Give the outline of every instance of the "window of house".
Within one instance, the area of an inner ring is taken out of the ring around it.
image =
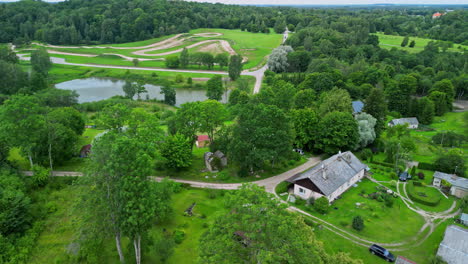
[[[305,192],[306,191],[302,188],[299,188],[299,193],[304,194]]]

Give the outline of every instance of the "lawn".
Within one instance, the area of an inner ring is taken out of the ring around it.
[[[351,187],[349,190],[342,194],[342,198],[334,201],[326,215],[319,214],[310,206],[305,206],[301,199],[296,205],[301,208],[324,220],[359,236],[365,238],[383,243],[400,242],[416,235],[424,223],[423,218],[406,207],[400,198],[392,198],[394,202],[391,208],[387,207],[384,203],[364,196],[378,191],[377,184],[372,182],[367,179],[363,179],[362,182],[358,183],[358,187]],[[361,231],[354,230],[351,226],[353,218],[358,215],[364,219],[365,228]],[[360,202],[360,207],[355,205]]]
[[[327,253],[335,254],[341,252],[349,253],[352,258],[357,259],[361,259],[365,264],[386,263],[384,260],[369,253],[368,248],[354,243],[326,229],[315,228],[315,233],[318,239],[322,241],[325,249]],[[407,246],[409,249],[402,251],[395,251],[389,250],[396,256],[402,256],[419,264],[428,264],[431,258],[436,255],[439,244],[442,240],[446,227],[454,221],[452,220],[448,220],[438,226],[432,234],[428,238],[428,239],[418,246]]]
[[[413,53],[423,51],[425,46],[431,41],[437,41],[437,40],[415,37],[409,37],[409,43],[414,39],[416,44],[414,48],[405,47],[401,47],[401,44],[405,36],[390,35],[386,35],[382,33],[375,33],[374,35],[379,36],[379,45],[384,48],[389,49],[394,48],[401,49]],[[468,49],[468,46],[459,44],[454,44],[454,46],[447,51],[456,52],[463,52],[463,49]]]
[[[173,209],[173,213],[168,222],[155,224],[148,232],[150,237],[157,237],[164,231],[171,234],[176,230],[185,232],[185,238],[180,244],[176,244],[173,253],[165,263],[196,263],[198,255],[198,246],[201,235],[206,231],[207,225],[211,223],[215,214],[224,210],[222,203],[222,197],[226,191],[219,190],[187,189],[183,188],[180,192],[173,195],[171,203]],[[67,252],[67,248],[74,240],[78,230],[77,223],[79,211],[74,206],[77,200],[80,186],[68,185],[61,189],[51,191],[45,198],[44,204],[48,211],[47,217],[44,219],[45,227],[38,239],[30,258],[29,263],[70,263]],[[110,239],[106,244],[105,248],[101,249],[101,263],[119,263],[114,240]],[[150,245],[147,249],[142,251],[143,263],[161,263],[159,255],[154,245]],[[130,254],[131,247],[127,238],[123,238],[121,244],[128,262],[133,264]],[[183,212],[194,202],[196,202],[192,217],[183,216]]]

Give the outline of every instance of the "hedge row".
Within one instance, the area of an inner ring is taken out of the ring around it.
[[[435,171],[435,166],[433,164],[422,162],[420,162],[418,166],[418,169],[426,170]]]
[[[441,197],[423,197],[418,195],[415,190],[415,185],[412,181],[407,184],[407,191],[409,198],[415,202],[417,202],[428,206],[432,206],[432,207],[436,206],[440,203]],[[420,183],[417,183],[417,185],[422,186]]]

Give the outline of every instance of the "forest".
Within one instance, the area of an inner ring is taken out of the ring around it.
[[[160,263],[309,263],[342,264],[379,263],[365,248],[342,239],[308,217],[286,211],[286,205],[251,182],[282,174],[315,158],[324,159],[342,151],[352,151],[392,185],[409,162],[419,162],[412,173],[425,191],[435,171],[467,176],[468,154],[467,144],[468,115],[456,104],[466,102],[468,94],[468,10],[456,9],[433,20],[434,8],[323,8],[259,7],[158,0],[72,0],[50,5],[40,1],[25,0],[0,6],[0,87],[0,263]],[[45,48],[34,46],[28,61],[19,58],[9,43],[27,49],[32,42],[59,45],[98,45],[150,40],[201,28],[233,30],[238,38],[245,32],[268,36],[290,30],[287,40],[258,62],[267,66],[262,77],[261,89],[255,93],[250,79],[240,76],[246,64],[239,55],[182,51],[166,58],[165,65],[172,70],[195,68],[193,73],[137,70],[107,69],[61,65],[50,61],[54,55]],[[78,92],[54,88],[58,81],[79,78],[96,72],[101,77],[116,77],[125,82],[122,95],[95,102],[78,103]],[[444,263],[434,255],[443,232],[434,228],[414,250],[401,251],[420,263]],[[403,203],[382,201],[382,205],[365,219],[359,219],[359,230],[351,229],[355,236],[386,219],[378,215],[382,209],[399,210]],[[323,220],[339,208],[317,201],[292,204]],[[207,100],[188,102],[176,107],[176,88],[180,86],[206,91]],[[223,184],[244,184],[237,191],[198,189],[171,180],[186,180]],[[205,170],[205,154],[218,151],[226,155],[228,163],[223,169],[221,160],[214,160],[220,170],[214,174]],[[150,80],[160,85],[164,100],[144,99],[145,85]],[[406,125],[387,126],[390,120],[403,117],[417,117],[420,127],[412,131]],[[451,198],[434,210],[446,211],[454,202],[455,210],[468,210],[467,200]],[[51,177],[55,172],[78,172],[82,177]],[[197,146],[199,135],[207,135],[209,146]],[[91,156],[82,158],[82,146],[92,145]],[[219,67],[218,75],[196,72],[202,65],[207,72]],[[357,112],[352,106],[355,101],[363,102],[363,109]],[[397,37],[398,42],[384,47],[382,42]],[[334,224],[347,228],[350,218]],[[419,219],[413,218],[414,230],[418,230]],[[375,192],[375,187],[367,181],[364,186]],[[221,104],[225,91],[227,100]]]

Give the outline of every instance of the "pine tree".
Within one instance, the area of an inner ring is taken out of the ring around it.
[[[416,43],[415,44],[415,40],[412,40],[409,45],[410,48],[414,48]]]

